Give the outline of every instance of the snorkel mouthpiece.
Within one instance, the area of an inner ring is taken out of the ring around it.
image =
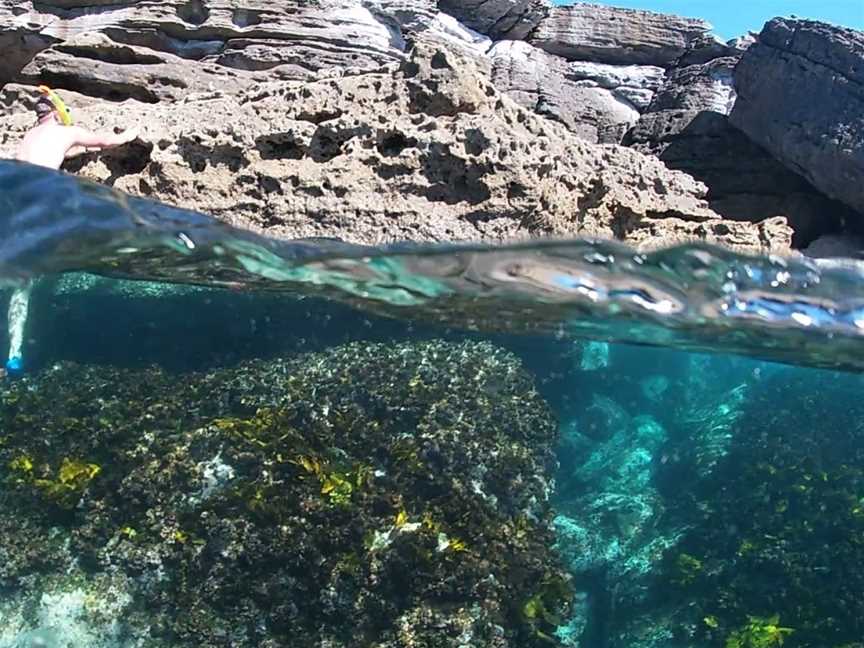
[[[59,116],[62,123],[67,126],[72,125],[72,121],[71,114],[59,95],[47,86],[42,85],[37,88],[45,97],[49,99],[54,106]]]

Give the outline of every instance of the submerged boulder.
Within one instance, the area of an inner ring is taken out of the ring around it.
[[[514,357],[488,344],[432,342],[395,345],[350,345],[286,360],[253,362],[204,374],[171,375],[157,369],[129,370],[62,364],[2,389],[0,468],[5,494],[0,504],[2,515],[0,546],[6,555],[0,574],[5,599],[25,602],[44,590],[72,597],[123,591],[110,613],[124,636],[149,636],[157,646],[248,646],[505,647],[543,646],[568,604],[569,587],[552,552],[550,495],[555,426],[549,410]],[[44,630],[5,608],[20,637]],[[90,574],[81,582],[59,583],[74,559]],[[19,542],[22,531],[55,541],[36,543]]]

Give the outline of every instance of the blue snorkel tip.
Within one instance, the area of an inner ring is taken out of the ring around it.
[[[23,361],[21,357],[13,357],[8,359],[5,365],[6,373],[9,376],[17,376],[22,374],[24,370],[23,367]]]

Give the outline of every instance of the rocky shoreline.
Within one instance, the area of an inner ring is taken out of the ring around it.
[[[649,248],[698,239],[742,250],[785,252],[838,236],[854,249],[862,205],[856,179],[864,167],[860,131],[864,34],[804,20],[775,19],[759,34],[721,43],[702,20],[590,5],[554,6],[542,0],[477,2],[473,0],[322,0],[300,3],[171,1],[167,3],[41,4],[0,1],[0,42],[16,51],[0,65],[0,155],[9,156],[32,118],[25,111],[39,82],[61,90],[79,122],[91,128],[139,125],[145,137],[125,150],[68,161],[67,169],[133,193],[210,213],[229,223],[279,237],[329,236],[362,243],[471,240],[492,242],[538,236],[605,236]],[[814,90],[844,100],[814,107],[809,97]],[[807,68],[796,77],[796,60]],[[785,138],[792,122],[801,127]],[[769,73],[772,84],[757,82]]]

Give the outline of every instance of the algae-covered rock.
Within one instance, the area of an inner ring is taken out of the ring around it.
[[[0,526],[0,546],[7,555],[0,586],[13,597],[36,596],[44,579],[65,573],[72,555],[91,580],[111,573],[122,579],[132,608],[147,609],[147,627],[129,627],[127,634],[148,636],[153,645],[220,646],[520,647],[545,645],[566,611],[570,591],[553,555],[549,500],[555,426],[549,410],[514,357],[488,344],[429,342],[398,345],[353,344],[288,359],[252,362],[207,373],[173,375],[159,369],[135,370],[62,364],[0,389],[0,474],[6,494],[0,501],[0,520],[17,520]],[[35,621],[16,628],[19,634],[40,630]]]
[[[682,451],[705,440],[681,440],[669,449],[678,459],[661,466],[658,475],[666,493],[676,492],[667,515],[687,522],[689,528],[678,545],[668,551],[648,605],[633,615],[656,622],[665,613],[677,641],[689,646],[736,648],[783,645],[787,648],[854,646],[864,633],[864,604],[860,595],[864,588],[864,480],[859,376],[815,372],[779,371],[750,383],[746,398],[735,404],[736,393],[727,400],[736,413],[714,411],[715,428],[725,448],[721,454],[709,444],[703,453]]]

